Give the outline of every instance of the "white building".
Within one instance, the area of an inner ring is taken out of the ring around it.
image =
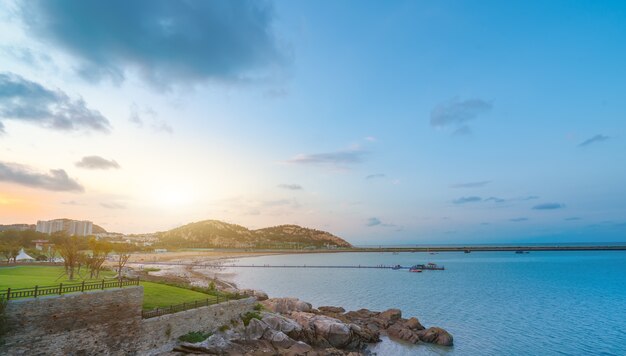
[[[65,219],[54,219],[56,220],[44,221],[38,221],[36,227],[36,231],[38,232],[50,234],[60,231],[64,231],[70,235],[83,236],[87,236],[92,235],[93,225],[92,221],[81,221]]]

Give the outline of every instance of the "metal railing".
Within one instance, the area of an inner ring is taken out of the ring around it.
[[[215,305],[220,303],[238,299],[239,298],[231,297],[227,295],[218,295],[209,298],[201,300],[197,300],[192,302],[187,302],[179,304],[167,306],[168,307],[158,307],[154,309],[150,310],[142,310],[142,318],[146,319],[148,318],[152,318],[168,314],[171,314],[180,312],[205,306]]]
[[[76,283],[60,283],[59,285],[49,286],[36,286],[28,288],[9,288],[3,291],[0,291],[0,297],[8,300],[20,298],[36,298],[40,296],[51,295],[60,295],[68,293],[83,292],[91,290],[102,290],[110,288],[120,288],[128,286],[139,286],[139,278],[135,279],[112,279],[108,280],[104,279],[100,281],[95,281]]]

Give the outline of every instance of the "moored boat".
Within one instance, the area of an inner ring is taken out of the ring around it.
[[[424,270],[445,270],[444,266],[438,266],[437,264],[430,262],[431,263],[423,264],[417,264],[411,267],[409,271],[412,272],[420,272]]]

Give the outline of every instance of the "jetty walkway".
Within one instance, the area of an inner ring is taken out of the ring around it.
[[[227,263],[223,264],[207,262],[160,262],[154,261],[156,262],[145,261],[147,262],[128,262],[128,264],[153,265],[168,265],[181,266],[204,267],[235,268],[317,268],[340,269],[409,269],[409,266],[387,265],[305,265],[307,264],[299,265],[289,265],[285,264],[281,265],[261,264],[233,264]]]

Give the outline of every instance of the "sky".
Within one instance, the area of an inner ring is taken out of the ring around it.
[[[153,0],[121,1],[0,0],[0,224],[27,223],[56,218],[88,219],[110,231],[132,233],[162,231],[194,221],[216,219],[255,228],[293,223],[328,231],[359,245],[477,243],[626,242],[626,3],[619,1],[234,1],[184,1]]]

